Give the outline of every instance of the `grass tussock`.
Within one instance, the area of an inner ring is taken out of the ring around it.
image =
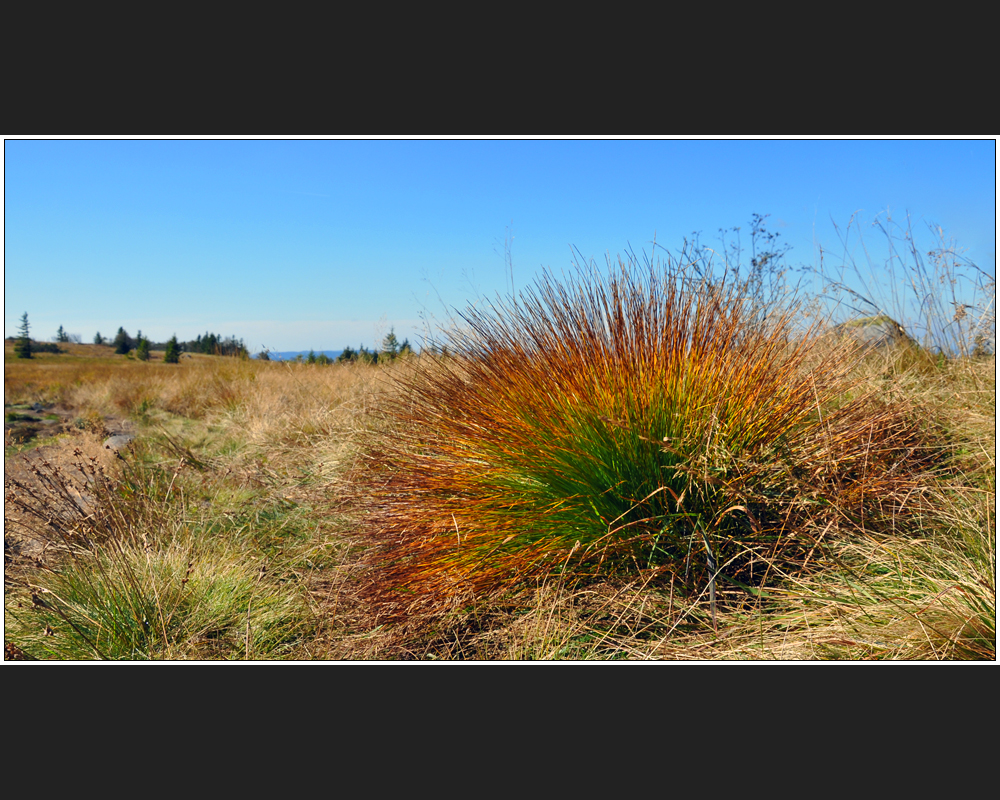
[[[291,646],[309,618],[304,599],[282,590],[268,573],[266,558],[248,558],[248,548],[232,537],[212,537],[214,525],[199,520],[176,494],[178,471],[171,474],[135,462],[111,471],[95,457],[87,458],[76,448],[77,459],[68,470],[43,458],[32,463],[27,475],[5,476],[6,525],[14,536],[21,534],[18,544],[6,549],[6,635],[16,643],[20,652],[33,658],[137,660],[175,658],[272,658]]]
[[[599,576],[656,574],[690,595],[707,586],[714,602],[718,580],[748,588],[809,563],[827,532],[846,526],[869,530],[889,528],[917,502],[921,480],[937,457],[909,404],[862,393],[847,401],[852,351],[833,347],[820,354],[813,331],[795,334],[792,308],[763,317],[750,305],[746,284],[698,280],[691,269],[670,261],[660,268],[620,262],[609,277],[583,272],[566,284],[547,276],[517,302],[466,315],[467,330],[448,341],[449,359],[423,363],[403,382],[405,399],[384,409],[385,427],[369,444],[369,494],[375,570],[370,596],[389,619],[461,607],[474,599],[514,591],[547,575]]]

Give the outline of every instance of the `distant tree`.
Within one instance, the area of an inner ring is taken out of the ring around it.
[[[263,361],[271,361],[268,349],[264,348],[261,352],[257,354],[256,359]]]
[[[59,343],[64,343],[69,342],[69,336],[66,334],[62,325],[60,325],[56,334],[55,341]]]
[[[344,348],[337,358],[337,363],[353,362],[357,360],[359,353],[349,346]]]
[[[17,358],[32,358],[32,351],[27,311],[21,317],[21,324],[19,330],[19,335],[15,344],[14,349]]]
[[[325,353],[320,353],[316,358],[316,363],[324,366],[332,364],[333,360]]]
[[[220,354],[228,356],[235,356],[241,358],[245,358],[249,357],[249,353],[242,339],[237,339],[232,335],[224,339],[219,341],[218,346]]]
[[[136,351],[136,357],[141,361],[148,361],[150,356],[150,344],[148,338],[139,336]]]
[[[399,354],[400,348],[400,344],[394,332],[394,328],[391,328],[389,332],[384,338],[382,344],[382,353],[387,356],[391,360],[396,358]]]
[[[105,345],[106,341],[99,331],[95,335],[93,342],[97,345]]]
[[[178,363],[180,353],[176,335],[174,335],[167,343],[164,358],[164,363]]]
[[[311,364],[316,364],[316,356],[315,352],[311,349],[306,359],[306,363]]]
[[[425,344],[425,345],[421,352],[423,353],[427,353],[434,356],[447,357],[449,354],[447,346],[441,345],[434,342],[430,342]]]
[[[200,335],[195,339],[180,344],[182,350],[210,355],[236,356],[242,358],[249,358],[250,354],[243,341],[232,336],[224,338],[220,335],[206,332],[204,335]]]
[[[115,347],[115,354],[126,354],[132,349],[132,342],[125,330],[121,326],[116,335],[113,343]]]
[[[82,344],[82,336],[79,334],[68,334],[68,341],[77,344]]]

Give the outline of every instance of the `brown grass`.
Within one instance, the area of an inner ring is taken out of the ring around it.
[[[54,657],[45,628],[71,636],[32,601],[64,590],[49,582],[57,572],[70,585],[94,587],[130,574],[160,592],[162,620],[185,622],[174,631],[166,628],[135,658],[677,659],[995,659],[995,358],[924,363],[899,352],[872,356],[852,364],[847,392],[830,399],[837,413],[804,419],[820,436],[789,437],[787,451],[770,458],[751,442],[738,452],[702,446],[699,476],[719,476],[726,467],[722,505],[704,505],[710,542],[722,567],[727,536],[756,534],[748,514],[730,510],[713,530],[709,513],[740,504],[765,521],[767,507],[796,547],[776,559],[765,541],[733,550],[770,572],[748,591],[719,574],[712,603],[704,549],[685,583],[683,560],[597,574],[583,562],[573,566],[591,577],[585,583],[558,561],[555,569],[521,572],[518,592],[465,594],[430,617],[385,624],[384,607],[370,603],[372,587],[386,581],[371,545],[391,532],[406,537],[383,509],[412,509],[427,519],[455,508],[462,533],[488,518],[508,537],[528,518],[482,506],[483,480],[494,474],[475,461],[437,464],[452,485],[422,496],[429,501],[420,509],[403,490],[423,474],[432,458],[468,452],[479,430],[491,456],[534,450],[539,444],[592,466],[595,455],[632,451],[656,465],[664,432],[620,400],[622,388],[651,385],[668,373],[655,352],[637,363],[651,383],[629,383],[625,371],[589,373],[569,356],[576,344],[559,336],[559,358],[511,375],[491,348],[478,361],[422,358],[379,367],[338,365],[332,368],[216,358],[184,359],[180,365],[144,364],[98,353],[90,346],[64,355],[5,361],[5,402],[61,403],[85,419],[127,416],[139,435],[136,449],[111,459],[101,518],[127,520],[138,543],[121,549],[121,558],[89,556],[86,543],[69,535],[94,511],[73,501],[35,507],[48,516],[31,529],[51,551],[64,541],[51,523],[61,524],[78,560],[28,556],[7,563],[7,644],[37,657]],[[34,452],[39,470],[53,482],[46,491],[87,493],[71,463],[100,445],[93,431],[82,430]],[[744,372],[741,393],[726,395],[746,413],[796,349],[774,349],[770,369]],[[300,619],[279,642],[261,638],[268,623],[259,608],[296,609]],[[588,431],[583,421],[602,433],[582,459],[564,430]],[[535,416],[534,426],[514,413],[505,426],[491,426],[496,409],[516,410],[522,400]],[[5,475],[37,490],[24,468],[29,452],[6,464]],[[926,466],[917,449],[931,442],[935,471],[894,481],[903,468],[920,471]],[[665,507],[636,510],[634,530],[656,515],[677,510],[673,498]],[[245,588],[224,603],[213,588],[232,580]],[[206,592],[186,611],[186,593],[195,575]],[[752,506],[755,495],[770,487],[796,489]],[[711,397],[727,376],[706,370],[706,392]],[[818,350],[799,363],[805,371],[828,356]],[[514,431],[501,448],[491,431]],[[864,447],[853,423],[864,422]],[[694,483],[687,498],[712,483]],[[95,657],[84,642],[78,651],[85,658]],[[572,387],[561,394],[538,387]]]

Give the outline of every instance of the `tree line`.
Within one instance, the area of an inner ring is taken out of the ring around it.
[[[350,347],[345,348],[337,358],[338,363],[351,362],[357,362],[377,364],[380,360],[384,362],[412,354],[413,350],[408,340],[399,341],[392,327],[388,334],[384,337],[380,351],[368,351],[363,345],[356,351]]]
[[[317,354],[312,349],[307,356],[298,355],[290,362],[311,364],[328,365],[335,363],[357,363],[375,364],[391,361],[397,358],[413,354],[413,350],[407,338],[400,342],[393,329],[384,337],[380,350],[369,350],[362,345],[357,351],[348,345],[334,360],[324,353]],[[271,360],[268,350],[264,350],[256,356],[261,360]]]
[[[104,337],[98,330],[93,340],[93,344],[113,346],[115,353],[124,355],[134,352],[135,358],[148,362],[151,351],[164,351],[164,362],[177,363],[182,352],[243,357],[248,357],[249,353],[242,339],[237,339],[233,336],[225,337],[209,332],[190,341],[179,341],[175,335],[165,342],[153,342],[139,330],[134,338],[120,326],[117,333],[113,338]],[[40,342],[31,339],[27,311],[22,317],[14,348],[17,358],[31,358],[34,352],[63,352],[58,345],[62,343],[81,343],[81,336],[74,334],[67,334],[61,324],[54,338],[54,343]]]
[[[233,336],[223,337],[218,334],[206,332],[204,336],[199,335],[194,340],[178,341],[176,335],[166,342],[158,343],[152,342],[139,331],[134,339],[124,329],[120,327],[114,338],[109,340],[97,332],[93,343],[114,346],[116,354],[125,354],[135,349],[138,355],[144,350],[166,351],[172,346],[179,352],[196,353],[212,355],[247,357],[249,353],[242,339],[237,339]]]
[[[178,363],[181,352],[249,358],[249,353],[242,339],[231,336],[225,337],[209,332],[187,341],[179,341],[175,335],[165,342],[153,342],[139,330],[134,338],[120,326],[115,336],[109,339],[98,331],[92,342],[97,345],[113,346],[115,354],[126,355],[134,352],[134,357],[142,361],[149,361],[151,351],[163,351],[165,363]],[[356,350],[348,345],[334,360],[324,353],[316,354],[312,349],[307,356],[299,355],[293,360],[302,363],[326,365],[334,363],[359,363],[374,364],[387,362],[413,354],[414,350],[406,338],[401,343],[392,327],[383,339],[380,350],[369,350],[363,345]],[[74,334],[67,334],[61,324],[52,343],[38,342],[31,339],[27,311],[21,318],[19,334],[15,342],[15,355],[19,358],[31,358],[34,352],[63,352],[58,345],[62,343],[81,343],[81,336]],[[256,357],[262,360],[271,360],[266,349]],[[431,352],[438,352],[437,348],[431,347]]]

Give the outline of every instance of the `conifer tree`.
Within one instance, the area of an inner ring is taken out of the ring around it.
[[[32,352],[27,311],[21,317],[21,324],[19,330],[19,335],[14,347],[16,357],[21,358],[32,358]]]
[[[139,337],[136,352],[136,357],[141,361],[148,361],[150,356],[149,340],[144,337]]]
[[[56,337],[56,342],[61,343],[65,343],[70,341],[68,335],[66,334],[62,325],[60,325],[57,332]]]
[[[131,348],[131,342],[127,334],[121,326],[114,340],[115,350],[115,354],[127,354]]]
[[[165,352],[164,361],[166,363],[179,363],[179,348],[176,336],[175,334],[167,343]]]
[[[390,328],[389,333],[384,337],[382,345],[382,353],[388,356],[390,360],[394,359],[400,352],[400,344],[394,332],[394,328]]]

